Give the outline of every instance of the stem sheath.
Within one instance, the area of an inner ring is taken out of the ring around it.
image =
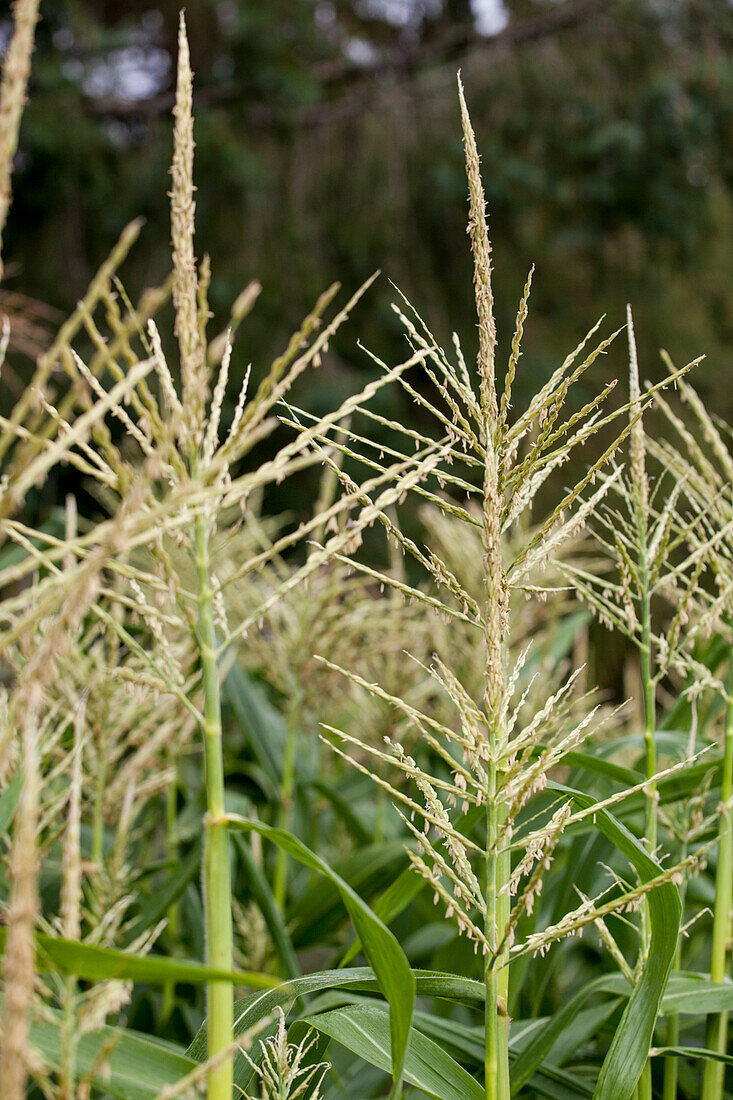
[[[228,971],[233,970],[233,941],[228,828],[225,816],[223,751],[220,690],[216,655],[217,647],[214,620],[208,532],[205,516],[199,513],[195,522],[195,555],[198,585],[199,639],[204,696],[204,737],[207,813],[205,822],[204,879],[207,943],[207,964],[212,968]],[[233,991],[229,982],[211,982],[208,986],[208,1057],[212,1059],[231,1046],[233,1041]],[[211,1070],[208,1077],[207,1100],[231,1100],[233,1085],[233,1060],[229,1056]]]
[[[489,944],[495,945],[498,941],[497,888],[497,852],[498,822],[496,792],[496,764],[494,759],[495,745],[490,748],[492,757],[488,769],[488,785],[486,811],[487,835],[485,865],[485,884],[484,891],[486,906],[485,934]],[[500,1061],[499,1002],[498,973],[495,960],[487,953],[484,972],[485,990],[485,1100],[500,1100],[499,1065]]]
[[[648,781],[645,791],[645,837],[648,850],[652,855],[657,847],[657,788],[653,779],[657,770],[655,731],[656,720],[655,689],[651,668],[651,616],[645,541],[642,545],[641,563],[642,589],[642,633],[641,664],[644,698],[645,727],[644,734],[646,763],[645,770]],[[651,1061],[647,1059],[639,1083],[639,1100],[652,1100],[653,1094],[651,1068]],[[644,906],[642,920],[642,949],[645,958],[648,954],[651,937],[648,902],[648,898]]]
[[[733,703],[728,702],[724,740],[724,756],[721,795],[723,806],[720,818],[719,829],[711,963],[711,981],[718,983],[723,982],[726,977],[728,944],[731,936],[731,910],[733,906],[733,817],[730,803],[733,796]],[[701,1100],[722,1100],[724,1093],[724,1063],[707,1061],[704,1068]],[[706,1047],[721,1054],[726,1054],[728,1046],[728,1013],[724,1012],[708,1017]],[[733,658],[729,675],[729,691],[733,682]]]

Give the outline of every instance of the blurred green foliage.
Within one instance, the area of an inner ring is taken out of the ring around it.
[[[199,250],[213,256],[212,308],[223,325],[235,294],[254,276],[264,282],[263,298],[240,336],[235,354],[236,373],[275,355],[320,291],[336,278],[350,291],[378,266],[385,272],[315,378],[308,400],[321,407],[355,384],[353,374],[374,369],[356,345],[357,336],[388,360],[401,355],[397,324],[391,320],[389,276],[406,293],[444,342],[456,328],[470,350],[473,337],[471,273],[467,250],[457,246],[467,214],[454,72],[461,67],[482,155],[495,251],[498,325],[506,348],[527,269],[538,265],[516,400],[545,377],[603,311],[618,327],[626,300],[634,303],[644,374],[661,378],[660,345],[679,362],[706,352],[696,385],[724,416],[733,415],[733,398],[725,385],[733,316],[730,298],[733,220],[733,8],[724,0],[556,0],[515,0],[502,4],[481,0],[194,0],[187,11],[196,81]],[[127,220],[142,213],[148,224],[125,272],[131,293],[165,278],[169,262],[166,180],[171,150],[170,112],[177,2],[43,0],[29,109],[24,120],[6,250],[8,286],[64,309],[73,304]],[[600,368],[609,374],[625,371],[621,347]],[[9,29],[9,16],[0,21],[0,42]]]

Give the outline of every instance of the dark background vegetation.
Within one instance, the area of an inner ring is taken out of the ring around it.
[[[391,277],[445,341],[456,328],[470,352],[474,337],[463,169],[455,75],[461,67],[481,152],[495,250],[498,327],[507,349],[516,306],[530,263],[538,268],[516,402],[551,370],[602,312],[615,328],[623,322],[625,301],[633,302],[645,376],[661,377],[658,349],[664,345],[678,363],[706,352],[696,383],[716,411],[733,418],[729,349],[732,329],[733,5],[724,0],[191,0],[187,13],[196,78],[198,247],[213,257],[212,305],[222,325],[234,296],[253,277],[265,284],[261,303],[238,340],[234,368],[268,362],[323,288],[337,278],[349,293],[377,266],[384,272],[312,384],[311,402],[332,403],[372,366],[356,345],[356,336],[391,361],[402,354],[398,325],[389,309]],[[141,213],[148,222],[123,274],[132,294],[165,278],[170,263],[167,197],[178,0],[43,0],[29,106],[23,125],[6,246],[6,292],[21,291],[64,311],[72,305],[128,220]],[[600,368],[601,376],[624,372],[622,346]],[[0,46],[11,28],[7,7],[0,19]]]

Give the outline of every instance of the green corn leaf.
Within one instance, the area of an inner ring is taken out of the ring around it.
[[[243,837],[235,833],[233,837],[234,845],[245,872],[250,890],[259,907],[272,938],[273,944],[286,975],[291,978],[300,976],[300,969],[291,939],[266,877],[262,870],[253,857],[249,844]]]
[[[662,1004],[664,1014],[676,1014],[701,1015],[733,1011],[733,983],[711,983],[709,976],[690,972],[675,972],[670,977]]]
[[[394,1083],[393,1095],[399,1096],[415,998],[415,980],[407,959],[393,935],[352,888],[322,860],[296,838],[286,831],[258,823],[230,818],[230,827],[234,830],[255,831],[306,866],[323,875],[336,886],[359,935],[381,991],[390,1006],[390,1027],[393,1077]]]
[[[10,825],[14,816],[20,795],[22,784],[22,772],[19,770],[0,796],[0,837],[4,836]]]
[[[373,906],[374,913],[388,926],[419,894],[425,886],[425,881],[411,867],[407,867],[377,899]],[[346,966],[362,949],[361,940],[357,936],[341,960],[341,965]]]
[[[660,755],[675,757],[682,760],[686,755],[690,737],[689,729],[665,727],[653,731]],[[616,755],[623,753],[628,749],[633,749],[639,754],[640,762],[644,752],[645,742],[645,736],[643,731],[639,731],[618,736],[607,742],[602,742],[595,746],[596,752],[605,756]]]
[[[96,1068],[92,1080],[102,1094],[111,1096],[118,1100],[156,1100],[163,1088],[174,1084],[196,1067],[196,1063],[171,1047],[145,1035],[110,1027],[81,1036],[76,1050],[77,1070],[81,1076]],[[43,1022],[32,1025],[31,1043],[44,1054],[53,1067],[58,1067],[61,1053],[61,1042],[59,1028],[50,1023]],[[100,1057],[108,1048],[110,1052],[100,1065]]]
[[[543,1067],[534,1074],[530,1082],[530,1087],[533,1091],[533,1095],[545,1097],[551,1100],[585,1100],[592,1097],[592,1089],[584,1082],[565,1071],[551,1066]]]
[[[281,780],[286,735],[284,718],[271,702],[264,687],[255,681],[239,665],[233,664],[222,685],[222,699],[230,708],[242,731],[246,736],[253,753],[273,787],[277,789]]]
[[[691,1047],[669,1046],[671,1047],[654,1047],[650,1053],[653,1057],[660,1056],[668,1056],[683,1057],[693,1059],[710,1060],[719,1062],[733,1066],[733,1055],[725,1054],[705,1048]]]
[[[434,996],[464,1004],[482,1005],[485,997],[484,983],[450,974],[427,970],[413,970],[416,983],[416,990],[419,996]]]
[[[413,964],[418,957],[432,957],[435,953],[449,944],[457,941],[459,934],[456,925],[449,921],[443,920],[437,920],[423,924],[413,932],[406,935],[403,942],[403,949]]]
[[[582,609],[562,618],[555,625],[546,644],[543,649],[530,650],[524,668],[524,675],[529,677],[545,663],[551,667],[556,666],[562,659],[570,654],[575,646],[578,635],[585,625],[591,622],[593,617],[590,611]]]
[[[687,765],[674,773],[659,780],[657,787],[660,805],[669,805],[688,798],[700,791],[705,783],[709,783],[711,791],[720,786],[722,775],[723,759],[720,753],[708,752],[701,760]],[[618,808],[616,817],[627,817],[643,811],[644,805],[644,792],[636,792],[623,801]]]
[[[414,1080],[410,1075],[411,1060],[416,1049],[422,1051],[424,1040],[435,1040],[435,1048],[430,1048],[430,1066],[445,1065],[444,1056],[452,1059],[451,1050],[456,1057],[482,1066],[484,1054],[483,1029],[417,1011],[414,1016],[415,1026],[412,1031],[406,1066],[406,1080],[418,1085],[417,1072]],[[532,1078],[530,1084],[536,1095],[559,1100],[588,1100],[592,1095],[592,1089],[584,1082],[556,1066],[546,1066],[539,1069]],[[359,1007],[365,1007],[371,1016],[369,1023],[371,1037],[375,1034],[373,1014],[380,1013],[383,1021],[385,1016],[384,1008],[379,1004],[360,1002]],[[448,1097],[456,1094],[450,1089],[455,1086],[456,1068],[461,1072],[461,1066],[454,1062],[449,1068],[451,1077],[448,1088],[441,1082],[442,1091],[438,1095]],[[334,1017],[339,1009],[328,1013],[311,1014],[304,1020],[318,1029],[318,1021],[329,1015]],[[361,1057],[367,1057],[368,1051],[348,1047]],[[430,1095],[423,1079],[419,1087]],[[375,1057],[370,1059],[381,1068],[383,1063]],[[337,1039],[330,1026],[327,1033]],[[418,977],[418,993],[423,993],[420,982]]]
[[[306,1017],[305,1022],[347,1048],[361,1058],[388,1073],[391,1064],[389,1022],[383,1006],[360,1004],[347,1006],[318,1015]],[[410,1034],[410,1042],[404,1069],[405,1079],[435,1100],[483,1100],[484,1091],[472,1077],[436,1043],[412,1028]]]
[[[629,786],[633,786],[645,780],[643,774],[633,769],[621,766],[591,752],[585,751],[573,750],[564,754],[562,758],[562,763],[570,767],[577,767],[598,775]],[[542,749],[538,747],[538,754]]]
[[[371,967],[360,967],[314,973],[280,985],[276,988],[251,994],[235,1002],[234,1033],[236,1037],[253,1028],[279,1006],[287,1011],[296,999],[310,995],[349,988],[355,991],[379,992],[379,986]],[[438,997],[458,1003],[480,1007],[484,1004],[485,990],[482,982],[432,971],[414,970],[413,974],[417,995]],[[187,1051],[187,1055],[202,1063],[207,1057],[206,1025],[203,1024]],[[240,1089],[246,1090],[252,1071],[244,1059],[238,1056],[235,1060],[235,1082]]]
[[[513,1063],[511,1075],[511,1087],[512,1095],[517,1094],[549,1055],[555,1044],[574,1021],[589,998],[607,993],[619,986],[629,995],[631,990],[621,975],[611,977],[605,976],[589,982],[562,1006],[544,1025],[541,1029],[521,1051]]]
[[[660,805],[669,805],[688,798],[700,791],[706,782],[712,790],[720,786],[722,774],[722,757],[720,753],[709,752],[700,760],[686,765],[675,772],[659,780],[657,787]],[[640,773],[603,760],[594,754],[574,751],[563,756],[564,763],[582,768],[594,774],[602,775],[630,786],[644,781]],[[625,819],[644,812],[645,799],[643,792],[639,791],[629,795],[615,807],[615,819]],[[590,827],[586,824],[573,829],[577,833],[587,832]],[[619,748],[630,739],[625,738],[613,743],[615,748]]]
[[[549,1100],[587,1100],[592,1097],[592,1089],[582,1081],[563,1070],[550,1066],[543,1068],[533,1075],[530,1082],[531,1094],[540,1097],[545,1097]]]
[[[471,1063],[482,1069],[485,1054],[483,1027],[467,1025],[457,1021],[417,1011],[414,1017],[415,1025],[422,1034],[435,1040],[445,1051],[463,1062]],[[592,1097],[592,1089],[583,1081],[554,1065],[540,1067],[528,1083],[537,1095],[550,1097],[554,1100],[576,1100]],[[518,1033],[522,1021],[512,1021],[512,1035]],[[514,1057],[512,1036],[510,1037],[509,1059]]]
[[[175,1083],[196,1068],[197,1062],[184,1053],[183,1047],[131,1030],[106,1026],[79,1036],[76,1051],[76,1066],[78,1075],[82,1076],[92,1071],[92,1081],[103,1095],[112,1097],[116,1100],[156,1100],[162,1089]],[[46,1006],[43,1020],[34,1020],[31,1025],[30,1042],[32,1047],[41,1052],[51,1069],[58,1070],[61,1062],[62,1044],[61,1034],[62,1018],[60,1013]]]
[[[165,915],[170,907],[180,898],[188,885],[198,872],[201,862],[201,845],[197,843],[183,859],[175,871],[160,887],[156,887],[154,894],[138,911],[135,922],[126,935],[125,942],[130,943],[146,930],[155,927]]]
[[[381,891],[384,882],[393,880],[407,862],[404,843],[401,839],[362,848],[335,862],[332,869],[339,878],[347,883],[367,903]],[[296,948],[304,947],[321,940],[324,934],[338,927],[343,920],[343,904],[336,883],[315,882],[288,910],[287,916],[292,928],[292,939]]]
[[[330,989],[350,985],[358,986],[362,983],[374,983],[374,975],[370,968],[360,968],[347,971],[333,971],[321,972],[296,979],[288,983],[282,983],[277,988],[266,991],[253,993],[234,1002],[234,1037],[238,1037],[254,1027],[280,1007],[287,1012],[297,998]],[[241,1055],[236,1055],[234,1066],[234,1084],[244,1093],[247,1089],[253,1074],[251,1066]],[[207,1059],[207,1037],[205,1021],[186,1052],[188,1056],[201,1063]],[[267,1033],[263,1032],[260,1038],[264,1038]]]
[[[377,988],[373,971],[368,966],[346,970],[332,970],[319,972],[301,977],[288,982],[281,982],[275,988],[253,993],[234,1002],[234,1032],[235,1038],[254,1027],[278,1007],[287,1008],[300,997],[349,986],[360,989]],[[206,1057],[206,1028],[203,1024],[186,1053],[198,1061],[204,1061]]]
[[[461,1062],[483,1068],[485,1053],[484,1031],[483,1026],[468,1024],[450,1018],[446,1018],[417,1010],[414,1015],[414,1025],[422,1034],[438,1043],[442,1049]]]
[[[574,1022],[572,1030],[567,1029],[558,1039],[550,1052],[550,1059],[553,1064],[561,1066],[568,1062],[577,1055],[578,1049],[591,1039],[608,1020],[622,1002],[620,997],[613,997],[578,1013]]]
[[[358,845],[363,846],[370,844],[372,837],[372,833],[365,823],[358,816],[349,800],[337,791],[332,785],[319,780],[314,780],[308,785],[329,802],[335,814],[343,823]]]
[[[594,1096],[596,1100],[624,1100],[631,1095],[645,1062],[675,951],[680,911],[679,896],[673,883],[665,883],[649,895],[652,932],[650,950],[640,981],[632,992],[603,1065]],[[563,1031],[568,1027],[593,992],[611,991],[609,980],[602,978],[588,984],[558,1012],[520,1055],[512,1067],[512,1091],[515,1095],[542,1063]],[[662,874],[662,870],[627,829],[603,810],[595,815],[595,825],[633,865],[643,882]],[[551,782],[547,787],[566,795],[581,809],[593,805],[593,798]],[[622,991],[626,983],[620,978]]]
[[[109,948],[85,944],[78,941],[36,933],[37,964],[41,972],[51,971],[74,976],[91,981],[101,981],[113,979],[159,984],[170,982],[204,984],[212,980],[229,981],[233,984],[247,986],[258,989],[271,988],[279,984],[279,980],[270,975],[248,971],[221,971],[208,968],[201,963],[152,955],[138,955]],[[0,927],[0,953],[4,952],[8,929]]]
[[[408,865],[375,902],[372,910],[387,924],[391,923],[419,894],[425,886],[425,881]],[[456,825],[459,830],[465,830],[466,836],[483,813],[482,807],[474,807],[461,817]],[[357,937],[345,954],[341,962],[342,967],[347,965],[361,949],[361,943]]]
[[[632,1094],[644,1066],[652,1040],[654,1028],[675,955],[681,911],[679,893],[672,881],[661,884],[647,895],[651,932],[649,949],[640,978],[632,992],[603,1064],[594,1093],[594,1100],[627,1100]],[[633,865],[641,882],[647,882],[662,874],[663,870],[629,831],[605,810],[594,814],[594,825]],[[590,808],[595,801],[589,796],[554,783],[548,783],[548,788],[569,796],[579,808]]]

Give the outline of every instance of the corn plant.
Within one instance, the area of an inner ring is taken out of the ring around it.
[[[318,333],[321,318],[338,288],[327,291],[248,401],[246,374],[226,438],[218,435],[231,355],[229,335],[218,341],[219,353],[206,340],[208,260],[197,269],[194,248],[192,77],[183,18],[180,30],[171,199],[173,282],[179,369],[170,369],[157,328],[151,318],[144,332],[140,312],[127,302],[128,318],[121,318],[111,278],[132,233],[99,275],[73,319],[40,364],[31,387],[37,409],[24,399],[4,424],[3,449],[8,457],[1,506],[6,516],[3,535],[27,551],[19,565],[9,564],[0,581],[8,596],[2,608],[4,654],[39,631],[46,640],[32,660],[11,659],[20,665],[2,748],[9,749],[18,708],[28,711],[23,684],[38,694],[46,682],[33,670],[58,648],[61,635],[69,645],[86,612],[97,617],[138,658],[142,668],[126,663],[128,683],[172,697],[199,728],[205,763],[204,881],[208,986],[207,1055],[215,1062],[207,1078],[210,1100],[231,1095],[233,942],[228,823],[225,807],[219,666],[225,651],[297,584],[323,565],[324,554],[313,555],[297,574],[266,595],[245,619],[230,628],[211,556],[219,512],[245,507],[249,496],[313,462],[308,442],[379,391],[381,380],[284,446],[252,473],[233,474],[236,464],[277,425],[269,413],[324,348],[364,288]],[[6,1015],[14,1024],[7,1027],[2,1056],[14,1095],[21,1092],[26,1070],[24,1024],[33,983],[28,966],[29,936],[36,918],[34,895],[37,870],[29,839],[37,831],[36,770],[29,768],[24,781],[20,821],[29,825],[16,836],[17,859],[27,870],[15,874],[17,898],[11,900]],[[112,518],[66,539],[29,529],[9,518],[27,490],[60,461],[74,465],[95,482]],[[276,555],[338,516],[347,504],[340,501],[239,564],[239,576],[265,569]],[[429,448],[407,474],[396,468],[381,477],[384,502],[397,498],[435,459]],[[52,367],[60,361],[77,387],[54,404],[48,385]],[[98,349],[91,365],[84,362],[70,344],[82,325]],[[92,315],[98,301],[104,302],[116,340],[106,341]],[[254,285],[234,304],[233,317],[239,322],[258,294]],[[142,645],[126,623],[131,614],[148,629],[153,645]],[[107,726],[99,768],[111,767],[115,759]],[[171,547],[183,551],[191,568],[176,572]],[[105,420],[109,415],[122,426],[125,442],[119,445]],[[354,533],[341,531],[332,539],[335,547],[348,545]],[[137,469],[128,457],[129,447],[139,452],[141,464]],[[170,635],[190,638],[181,653]],[[96,807],[97,837],[104,819],[103,807]],[[108,780],[103,769],[98,780],[101,800]],[[107,570],[118,583],[100,588]],[[131,341],[138,336],[144,357],[140,359]],[[30,743],[26,753],[32,762],[39,751]],[[25,724],[37,719],[32,708]],[[209,372],[219,362],[216,380]]]
[[[396,697],[389,699],[416,727],[448,769],[449,779],[425,772],[397,741],[386,753],[327,725],[328,733],[382,760],[390,758],[418,787],[420,802],[388,783],[391,795],[410,810],[404,824],[417,840],[419,854],[410,856],[413,867],[433,888],[436,900],[484,958],[485,1016],[484,1088],[486,1097],[509,1097],[507,1002],[511,961],[524,953],[545,951],[551,943],[617,911],[637,904],[648,892],[643,879],[669,883],[673,872],[634,852],[642,883],[618,896],[587,899],[553,926],[516,942],[519,920],[532,910],[558,843],[566,829],[589,816],[599,817],[606,804],[567,798],[559,790],[553,811],[537,828],[520,829],[521,814],[533,796],[547,785],[548,772],[564,754],[582,744],[593,730],[594,709],[567,724],[566,701],[573,691],[575,674],[529,718],[523,718],[523,699],[514,700],[514,691],[526,654],[507,667],[512,594],[545,594],[535,575],[600,507],[621,471],[605,472],[621,441],[631,434],[637,448],[642,399],[634,393],[630,404],[603,416],[602,408],[612,385],[563,422],[561,417],[570,387],[610,345],[615,333],[577,362],[584,344],[577,348],[512,425],[508,418],[532,276],[525,287],[500,398],[495,384],[497,347],[491,283],[491,253],[475,142],[461,88],[461,99],[470,199],[469,235],[472,243],[479,338],[476,391],[458,344],[456,366],[420,322],[401,314],[411,346],[429,353],[426,368],[442,400],[434,405],[420,396],[450,440],[449,465],[434,474],[469,497],[479,493],[478,513],[447,502],[446,509],[470,525],[480,526],[483,573],[481,599],[472,598],[443,559],[407,540],[385,514],[381,521],[406,552],[416,557],[442,594],[438,607],[444,615],[468,622],[483,636],[483,684],[481,700],[472,697],[450,669],[437,656],[429,673],[450,698],[460,722],[457,729],[440,723]],[[630,421],[547,515],[508,559],[506,534],[533,505],[550,474],[578,447],[627,410]],[[600,1075],[597,1096],[610,1096],[636,1085],[644,1064],[624,1050],[629,1033],[643,1027],[650,1038],[657,1011],[640,982]],[[482,809],[485,816],[481,843],[477,844],[462,820],[452,821],[444,800],[466,812]],[[480,488],[452,470],[461,468],[479,476]],[[368,691],[385,696],[382,688],[359,681]],[[663,952],[667,971],[672,961],[668,943]],[[407,589],[413,598],[426,599],[419,589]],[[415,813],[422,817],[424,829],[412,824]],[[596,480],[599,484],[584,499],[582,494]],[[387,574],[379,575],[382,584],[394,583]],[[656,781],[653,769],[643,790]],[[512,867],[512,853],[525,852]]]
[[[509,1100],[510,1095],[723,1100],[729,1052],[733,726],[730,613],[733,578],[733,466],[725,434],[687,380],[693,363],[642,389],[631,322],[601,338],[597,324],[520,410],[514,406],[533,273],[528,276],[503,364],[494,316],[492,256],[477,146],[459,79],[478,339],[475,359],[457,336],[447,351],[401,294],[393,307],[405,333],[406,356],[394,366],[364,351],[375,377],[321,416],[297,405],[296,382],[321,359],[372,279],[339,308],[330,287],[271,365],[235,376],[234,340],[261,289],[252,281],[233,303],[228,325],[211,337],[209,258],[196,260],[192,73],[184,17],[180,19],[171,197],[172,278],[132,302],[118,273],[142,226],[129,226],[72,314],[38,358],[28,387],[0,424],[0,878],[2,973],[0,1072],[3,1100],[145,1100],[427,1095],[440,1100]],[[4,227],[38,4],[19,0],[0,93],[0,230]],[[634,661],[634,708],[595,689],[593,661],[612,634]],[[630,395],[612,406],[613,381],[588,398],[578,393],[625,328],[628,338]],[[34,522],[31,497],[63,468],[81,490]],[[271,515],[268,491],[290,477],[318,487],[296,514]],[[388,387],[399,387],[418,407],[409,424],[389,415]],[[0,361],[13,354],[9,322],[3,323]],[[649,433],[653,405],[666,423],[666,435]],[[171,296],[175,321],[169,334],[159,314]]]

